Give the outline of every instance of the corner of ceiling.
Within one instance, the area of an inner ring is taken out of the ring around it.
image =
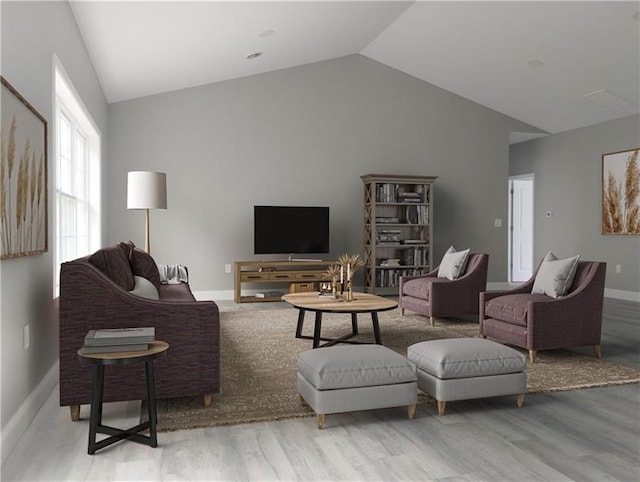
[[[550,133],[546,132],[524,132],[510,131],[509,134],[509,145],[517,144],[518,143],[536,139],[550,135]]]

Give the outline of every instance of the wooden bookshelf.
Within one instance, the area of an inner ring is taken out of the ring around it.
[[[368,174],[361,177],[364,184],[364,234],[365,288],[367,292],[388,295],[398,294],[399,277],[423,274],[432,270],[433,223],[433,186],[437,177],[429,176],[413,176]]]

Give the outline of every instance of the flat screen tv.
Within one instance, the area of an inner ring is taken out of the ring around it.
[[[254,206],[254,254],[310,254],[329,253],[329,207],[311,206]]]

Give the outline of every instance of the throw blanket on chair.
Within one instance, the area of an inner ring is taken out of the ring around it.
[[[158,266],[160,277],[160,282],[163,284],[173,284],[188,283],[188,270],[186,266],[180,265],[160,265]]]

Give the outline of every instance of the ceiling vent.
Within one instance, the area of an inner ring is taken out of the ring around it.
[[[611,93],[605,89],[601,89],[587,94],[582,95],[582,98],[591,100],[599,104],[612,109],[617,109],[627,107],[633,104],[632,103],[623,98]]]

